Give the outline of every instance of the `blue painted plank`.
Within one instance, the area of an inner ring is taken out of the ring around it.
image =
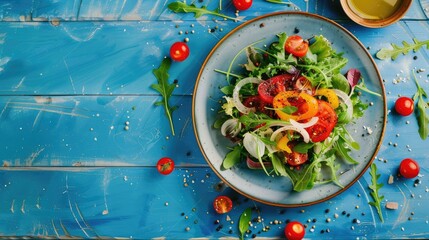
[[[47,97],[37,96],[33,97],[5,96],[0,97],[0,121],[3,136],[0,141],[1,164],[5,166],[154,166],[161,157],[168,156],[174,158],[178,166],[191,166],[206,165],[197,145],[193,132],[191,114],[191,96],[179,96],[171,98],[171,105],[180,107],[173,114],[173,120],[175,125],[176,135],[172,136],[170,128],[162,107],[155,107],[153,102],[160,101],[160,96],[153,96],[67,96]]]
[[[156,80],[152,73],[153,69],[159,67],[163,57],[169,54],[169,48],[175,41],[182,41],[188,37],[191,53],[190,57],[183,63],[173,63],[171,67],[170,81],[177,79],[180,87],[174,92],[178,94],[191,94],[201,64],[190,67],[187,63],[194,62],[203,62],[209,51],[225,34],[239,23],[233,23],[223,27],[223,31],[208,32],[209,26],[216,27],[210,22],[194,22],[190,23],[172,22],[80,22],[62,23],[58,26],[53,26],[48,23],[8,23],[2,22],[0,26],[0,32],[3,36],[4,42],[0,44],[1,56],[9,58],[9,62],[3,66],[4,70],[0,74],[2,78],[0,94],[35,94],[39,95],[58,94],[138,94],[145,93],[154,94],[150,87]]]
[[[381,191],[387,198],[382,204],[385,223],[381,223],[375,211],[368,203],[371,199],[367,189],[370,179],[368,174],[344,193],[326,202],[308,207],[285,209],[265,205],[244,198],[229,188],[225,188],[209,168],[177,168],[172,174],[165,176],[160,175],[155,168],[118,167],[116,168],[82,168],[12,169],[0,171],[0,234],[4,236],[85,237],[117,237],[141,239],[161,237],[172,239],[238,237],[238,219],[243,210],[249,207],[253,208],[252,219],[260,217],[261,221],[253,221],[250,234],[246,234],[246,238],[251,238],[253,234],[258,237],[282,237],[285,221],[297,220],[307,225],[306,237],[319,239],[324,238],[350,239],[363,238],[429,238],[428,225],[429,208],[423,207],[429,200],[429,192],[424,184],[414,185],[414,181],[395,179],[394,184],[386,184]],[[219,195],[228,195],[233,201],[233,210],[225,215],[216,214],[212,206],[213,199]],[[398,202],[398,210],[383,209],[387,201]],[[386,175],[382,175],[381,182],[387,182]],[[388,166],[381,163],[378,167],[383,168]],[[421,174],[429,174],[426,170]]]
[[[174,93],[179,95],[192,93],[195,81],[201,64],[193,64],[190,68],[189,63],[202,63],[210,51],[221,37],[240,24],[231,22],[227,25],[215,24],[209,21],[184,22],[83,22],[62,23],[56,27],[46,23],[0,23],[0,34],[3,34],[4,42],[0,45],[1,57],[9,59],[0,75],[2,79],[0,93],[17,95],[28,94],[46,95],[53,94],[156,94],[150,87],[156,80],[151,70],[158,67],[163,57],[169,54],[169,48],[173,42],[189,38],[190,58],[182,62],[173,62],[170,72],[170,81],[178,80],[178,87]],[[398,23],[383,29],[370,29],[356,26],[349,22],[342,21],[345,27],[351,30],[356,37],[372,49],[378,49],[390,44],[384,40],[388,34],[394,42],[400,42],[414,36],[422,40],[429,36],[429,31],[426,23],[422,22],[408,21]],[[208,29],[214,29],[218,28],[211,34]]]
[[[7,1],[3,0],[0,4],[0,20],[5,21],[49,21],[55,19],[62,21],[98,21],[103,20],[107,21],[116,20],[136,21],[145,20],[170,20],[174,19],[189,20],[193,19],[192,14],[187,14],[176,15],[171,13],[167,8],[168,4],[178,0],[166,0],[149,1],[137,0],[133,1],[119,0],[81,0],[59,1],[52,0],[46,1],[37,0],[29,2],[25,0],[11,1]],[[339,1],[310,1],[292,0],[290,5],[270,3],[262,0],[255,0],[251,10],[241,11],[239,15],[245,19],[248,19],[275,11],[300,11],[317,13],[332,19],[347,19],[340,5]],[[429,13],[427,0],[415,0],[404,19],[426,19]],[[222,1],[222,13],[234,17],[235,15],[235,9],[230,1]],[[208,9],[213,10],[220,7],[218,1],[206,1],[202,2],[195,2],[198,7],[206,6]]]

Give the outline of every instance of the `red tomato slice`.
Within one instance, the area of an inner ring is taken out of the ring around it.
[[[336,124],[338,119],[336,114],[334,110],[330,105],[330,104],[322,100],[318,100],[318,111],[316,115],[315,116],[319,118],[318,122],[314,125],[306,129],[310,136],[311,141],[314,142],[320,142],[324,140],[329,136]]]
[[[303,91],[311,95],[314,95],[314,90],[309,80],[303,76],[298,76],[291,74],[285,73],[287,74],[278,75],[271,78],[261,83],[258,87],[258,93],[262,100],[267,103],[272,103],[274,96],[283,91],[289,91],[294,90],[299,91]]]
[[[287,162],[288,165],[291,166],[298,166],[303,164],[308,161],[308,154],[304,153],[292,152],[293,153],[288,153],[285,155]]]
[[[271,78],[261,83],[258,87],[258,93],[261,98],[264,102],[272,104],[274,96],[278,94],[278,93],[286,90],[286,88],[287,82],[292,80],[294,75],[288,74],[283,74]]]
[[[243,105],[250,108],[254,107],[255,108],[257,112],[264,113],[269,116],[272,117],[273,117],[274,113],[270,110],[265,107],[270,107],[272,106],[265,102],[264,102],[260,96],[256,95],[255,96],[251,96],[247,98],[243,101]]]
[[[297,57],[301,57],[305,56],[307,52],[309,47],[309,43],[301,37],[297,35],[293,35],[289,37],[288,37],[285,43],[285,51]]]
[[[213,203],[213,206],[216,212],[220,214],[223,214],[228,212],[232,210],[233,205],[232,201],[229,197],[225,196],[219,196],[217,197],[216,197]]]

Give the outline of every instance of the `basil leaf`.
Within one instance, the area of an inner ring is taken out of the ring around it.
[[[238,224],[240,235],[240,239],[244,239],[244,235],[246,231],[247,231],[249,227],[249,223],[251,220],[251,212],[252,212],[251,208],[248,208],[244,210],[244,211],[241,215],[239,219],[239,224]]]
[[[222,166],[225,170],[230,168],[240,162],[241,158],[241,156],[242,146],[238,145],[236,145],[233,149],[233,150],[228,153],[223,161]]]
[[[308,150],[312,148],[313,148],[314,144],[313,143],[309,143],[301,142],[297,144],[296,144],[293,149],[294,152],[302,153],[305,154],[303,153],[308,153]]]

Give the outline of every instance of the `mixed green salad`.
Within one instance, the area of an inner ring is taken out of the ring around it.
[[[359,96],[362,91],[355,91],[358,89],[370,92],[365,86],[360,73],[357,69],[343,70],[348,61],[341,53],[337,53],[326,38],[321,35],[305,39],[298,35],[289,36],[285,33],[279,33],[275,42],[263,47],[258,47],[259,42],[247,46],[238,52],[227,71],[216,70],[226,75],[228,84],[221,89],[223,95],[219,117],[214,125],[227,138],[235,143],[223,161],[222,168],[226,170],[236,165],[264,171],[269,176],[276,175],[291,178],[295,192],[310,189],[316,184],[333,182],[340,186],[338,178],[340,164],[358,164],[359,162],[350,155],[351,151],[359,150],[359,145],[346,130],[346,125],[363,116],[364,110],[369,106],[360,100]],[[245,52],[248,62],[236,63],[235,59]],[[238,64],[243,68],[241,72],[231,72]]]

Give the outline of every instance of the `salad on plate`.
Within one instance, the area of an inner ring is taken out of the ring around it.
[[[312,189],[315,184],[332,182],[340,186],[338,169],[341,164],[359,164],[359,159],[354,159],[350,153],[359,150],[360,146],[349,133],[346,126],[362,116],[368,105],[360,100],[359,96],[364,92],[376,94],[366,88],[358,69],[344,69],[348,61],[342,54],[335,51],[328,39],[321,35],[305,39],[298,35],[289,36],[285,33],[279,33],[276,41],[258,48],[259,41],[240,50],[232,61],[228,70],[216,70],[225,75],[228,84],[220,89],[224,95],[221,101],[219,116],[214,125],[227,138],[235,144],[223,160],[222,169],[226,170],[235,167],[246,167],[264,172],[270,176],[290,177],[294,191],[302,191]],[[246,62],[236,64],[235,59],[241,54],[246,54]],[[232,68],[239,64],[242,71],[232,72]]]

